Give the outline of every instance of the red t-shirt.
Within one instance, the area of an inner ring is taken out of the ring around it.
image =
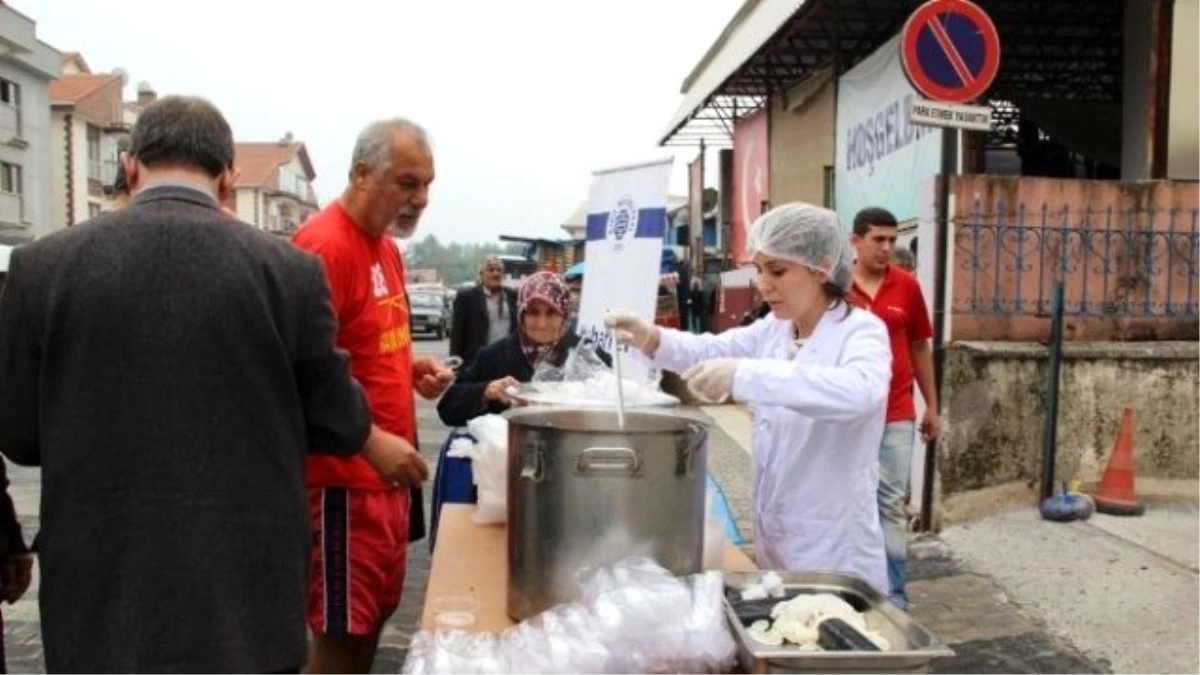
[[[320,256],[323,260],[339,325],[336,345],[350,353],[352,374],[365,390],[375,425],[415,444],[415,405],[412,376],[413,363],[408,304],[403,283],[405,273],[397,245],[388,237],[373,238],[357,227],[339,202],[335,202],[306,222],[292,238],[295,244]],[[376,489],[392,489],[391,485],[381,479],[375,469],[360,455],[345,458],[313,454],[307,460],[308,485]]]
[[[851,295],[858,304],[870,310],[883,320],[888,330],[893,357],[891,387],[889,395],[886,420],[890,422],[916,419],[916,411],[913,396],[914,372],[911,356],[911,346],[913,342],[930,339],[933,333],[929,315],[918,281],[913,275],[899,268],[889,265],[873,300],[855,281],[851,289]]]

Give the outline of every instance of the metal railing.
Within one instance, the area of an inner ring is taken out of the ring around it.
[[[1076,316],[1197,319],[1200,314],[1197,289],[1200,253],[1197,209],[1053,208],[1045,204],[1030,211],[1024,203],[1013,205],[997,204],[995,210],[985,211],[985,206],[976,200],[967,218],[956,218],[954,242],[953,312],[965,314],[1003,316],[1049,316],[1056,280],[1063,279],[1065,290],[1064,314]]]

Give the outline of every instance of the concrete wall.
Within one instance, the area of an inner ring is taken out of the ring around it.
[[[773,97],[770,106],[769,131],[769,198],[772,205],[801,201],[826,206],[824,182],[825,167],[834,165],[834,121],[835,83],[831,80],[814,93],[805,92],[803,101],[791,100],[784,96]]]
[[[262,191],[254,188],[238,188],[235,193],[236,205],[236,211],[240,220],[262,229],[265,222],[265,212],[263,201]]]
[[[1125,405],[1135,410],[1135,451],[1137,480],[1197,479],[1200,460],[1200,392],[1200,351],[1196,342],[1116,343],[1067,343],[1061,372],[1055,482],[1078,478],[1088,484],[1099,480],[1111,452]],[[1045,415],[1047,347],[1034,343],[990,342],[960,342],[952,345],[947,356],[944,413],[944,431],[939,449],[938,472],[942,524],[970,516],[972,496],[976,497],[974,508],[993,509],[1006,499],[1028,500],[1037,490],[1042,464],[1042,438]]]

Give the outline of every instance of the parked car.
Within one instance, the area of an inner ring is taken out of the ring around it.
[[[438,340],[444,339],[448,333],[450,313],[446,306],[444,293],[439,291],[419,290],[410,292],[409,300],[412,319],[412,329],[415,334],[434,334]]]

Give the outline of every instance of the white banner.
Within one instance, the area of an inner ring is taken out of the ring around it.
[[[603,326],[604,315],[610,310],[621,309],[634,311],[645,320],[653,322],[656,312],[663,238],[666,224],[667,199],[673,158],[654,162],[595,172],[589,194],[586,225],[585,270],[577,331],[582,338],[611,353],[613,347],[610,333]],[[624,361],[625,377],[639,377],[645,373],[646,364],[634,359]]]
[[[938,173],[940,166],[940,130],[910,122],[911,105],[920,98],[904,74],[899,51],[900,37],[895,36],[838,80],[837,101],[835,171],[835,206],[844,228],[850,230],[857,211],[872,206],[887,208],[902,222],[919,217],[920,210],[917,198],[922,181]]]

